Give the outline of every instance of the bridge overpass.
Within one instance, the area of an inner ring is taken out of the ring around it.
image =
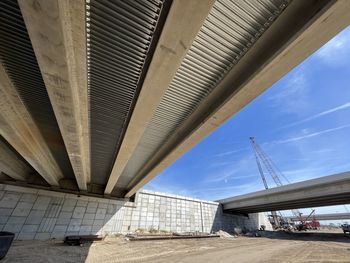
[[[260,191],[238,196],[220,200],[219,201],[223,206],[224,211],[228,212],[245,213],[250,213],[291,209],[315,207],[350,203],[350,172],[346,172],[344,173],[336,174],[283,186]]]
[[[350,1],[314,0],[266,0],[258,1],[196,0],[111,1],[99,0],[82,1],[38,0],[2,0],[0,4],[0,152],[1,182],[5,183],[104,196],[129,197],[195,145],[343,29],[350,24]]]
[[[320,221],[325,220],[350,220],[350,213],[333,213],[331,214],[315,214],[315,218]],[[286,217],[289,219],[293,221],[298,221],[300,220],[296,217]]]

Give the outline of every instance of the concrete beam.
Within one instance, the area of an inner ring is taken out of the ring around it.
[[[325,220],[345,220],[350,219],[350,213],[334,213],[332,214],[315,214],[315,215],[311,217],[311,219],[315,217],[317,221],[318,220],[320,221]],[[292,221],[300,221],[300,219],[296,217],[287,217],[287,219],[289,219]],[[309,215],[305,214],[304,213],[303,218],[305,218]]]
[[[142,187],[167,167],[202,140],[222,124],[305,59],[343,29],[350,24],[350,1],[341,0],[337,1],[292,1],[288,7],[254,45],[240,61],[227,75],[210,96],[202,104],[176,133],[168,141],[139,173],[135,178],[139,178],[131,183],[126,197],[132,196]]]
[[[1,171],[1,166],[0,169],[0,183],[12,181],[10,182],[16,182],[16,180],[8,176],[8,175]]]
[[[45,84],[68,154],[80,190],[87,190],[87,184],[90,180],[90,160],[88,106],[87,73],[86,58],[85,1],[81,0],[74,1],[66,0],[20,0],[19,4]]]
[[[20,181],[26,181],[26,179],[32,171],[32,169],[26,164],[21,160],[18,157],[8,146],[6,143],[1,140],[0,141],[0,171],[6,174],[12,178],[13,179]]]
[[[56,161],[52,155],[45,141],[30,114],[21,100],[19,95],[1,63],[0,64],[0,133],[4,138],[51,186],[59,186],[59,180],[64,177]]]
[[[170,9],[146,76],[122,143],[105,190],[105,194],[110,194],[134,151],[143,133],[151,119],[159,103],[192,43],[209,12],[215,0],[175,0]]]
[[[283,186],[229,198],[217,201],[222,204],[224,210],[239,212],[252,213],[266,211],[285,210],[289,209],[302,208],[340,204],[346,204],[350,203],[350,172],[340,173],[341,174],[332,175]]]

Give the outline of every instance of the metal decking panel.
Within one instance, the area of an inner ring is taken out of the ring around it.
[[[113,165],[136,98],[138,94],[147,66],[147,62],[152,55],[151,48],[155,41],[154,37],[159,25],[160,16],[164,14],[164,0],[144,0],[124,1],[91,0],[86,3],[87,13],[87,37],[88,75],[90,127],[91,131],[91,177],[92,183],[105,185]]]
[[[150,123],[147,127],[133,154],[116,185],[116,189],[127,188],[130,183],[138,174],[140,170],[155,153],[182,124],[200,104],[213,90],[224,77],[229,70],[233,67],[276,18],[288,4],[288,0],[261,0],[255,1],[220,0],[216,1],[207,18],[180,66],[170,85],[162,99]]]
[[[46,89],[27,31],[18,3],[14,0],[2,0],[0,3],[0,58],[8,74],[15,86],[24,104],[31,115],[44,138],[50,150],[66,178],[75,179],[74,175],[58,125],[47,93]]]

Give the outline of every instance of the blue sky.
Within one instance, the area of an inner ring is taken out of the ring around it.
[[[191,150],[146,185],[144,189],[194,197],[209,200],[214,200],[264,189],[249,141],[249,136],[255,136],[258,142],[276,165],[291,182],[296,182],[341,172],[350,171],[350,53],[350,27],[348,27],[277,82],[269,89],[244,108]],[[344,206],[317,208],[318,213],[331,212],[345,212]],[[268,186],[276,186],[269,179]]]

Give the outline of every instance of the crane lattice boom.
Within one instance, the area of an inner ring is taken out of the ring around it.
[[[255,137],[250,137],[250,140],[255,156],[260,175],[263,181],[266,190],[268,187],[265,175],[261,165],[261,161],[263,163],[267,171],[277,186],[283,186],[283,184],[278,174],[275,170],[272,165],[272,162],[268,156],[262,149],[258,143],[256,142]],[[302,213],[297,209],[293,209],[292,212],[294,215],[300,219],[300,221],[303,221],[302,217]],[[283,177],[284,177],[282,173],[281,175]]]
[[[261,160],[265,166],[267,170],[278,187],[283,185],[278,175],[275,171],[272,166],[271,161],[264,151],[262,149],[259,144],[258,145],[254,137],[250,137],[251,143],[255,153]],[[264,176],[262,172],[261,174]]]

